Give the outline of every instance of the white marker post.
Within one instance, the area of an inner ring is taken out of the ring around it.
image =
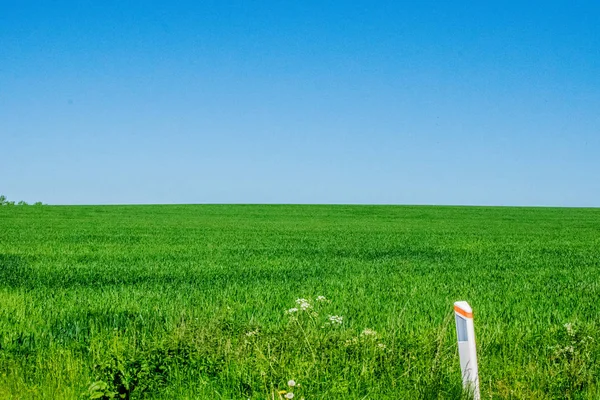
[[[473,395],[474,400],[480,400],[478,372],[475,339],[473,317],[472,307],[465,301],[459,301],[454,303],[454,307],[456,324],[456,328],[461,369],[464,388]]]

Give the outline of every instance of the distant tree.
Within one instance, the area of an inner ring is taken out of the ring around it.
[[[0,205],[5,205],[7,201],[7,200],[6,196],[2,195],[0,195]]]
[[[13,206],[15,205],[15,202],[13,201],[6,201],[4,204],[4,205]]]
[[[36,202],[32,205],[37,206],[42,206],[43,204],[43,203],[39,201],[37,202]]]
[[[17,204],[21,206],[27,206],[28,204],[28,203],[22,200],[17,203]]]

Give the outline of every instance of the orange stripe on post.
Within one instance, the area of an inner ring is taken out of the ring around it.
[[[471,312],[469,312],[455,305],[454,307],[454,311],[463,317],[472,319],[473,317],[473,313]]]

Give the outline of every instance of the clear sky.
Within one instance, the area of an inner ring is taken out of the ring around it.
[[[174,203],[336,203],[600,206],[600,2],[466,1],[447,2],[393,1],[38,1],[0,0],[0,192],[12,200],[41,201],[52,204]]]

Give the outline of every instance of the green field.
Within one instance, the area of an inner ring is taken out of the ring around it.
[[[467,300],[474,307],[482,398],[547,399],[600,399],[600,209],[376,206],[294,206],[193,205],[187,206],[0,206],[0,398],[122,398],[277,399],[291,391],[297,399],[366,399],[461,398],[461,383],[452,306],[456,300]],[[302,297],[312,307],[289,313]],[[329,316],[342,316],[341,324],[331,321]],[[300,386],[287,387],[291,378]]]

